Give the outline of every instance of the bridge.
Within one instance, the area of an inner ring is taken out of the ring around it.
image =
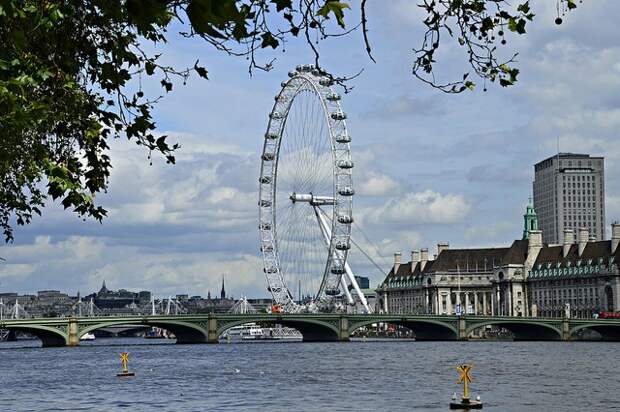
[[[141,325],[145,327],[159,327],[174,333],[178,343],[217,343],[220,335],[232,327],[252,322],[279,324],[297,329],[303,336],[303,341],[349,341],[351,335],[360,328],[379,323],[385,323],[403,326],[413,331],[417,340],[434,340],[438,341],[461,340],[468,340],[475,330],[488,326],[502,327],[512,332],[515,340],[545,340],[568,341],[578,339],[578,332],[584,330],[593,330],[599,333],[603,340],[611,340],[620,341],[620,319],[533,318],[496,316],[398,315],[312,314],[206,314],[202,315],[164,315],[142,316],[46,318],[34,319],[8,319],[0,320],[0,329],[27,332],[36,336],[41,340],[44,347],[63,346],[78,346],[83,335],[90,332],[119,325]]]

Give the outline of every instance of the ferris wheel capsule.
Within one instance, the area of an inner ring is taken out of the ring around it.
[[[344,134],[337,136],[336,139],[337,142],[343,144],[350,143],[351,141],[351,140],[350,136],[346,134]]]
[[[337,101],[341,99],[341,96],[337,93],[331,92],[333,93],[329,93],[326,95],[326,99],[332,101]]]
[[[349,215],[339,215],[337,219],[338,219],[338,222],[345,224],[351,224],[353,221],[353,217]]]
[[[337,163],[338,167],[342,168],[343,169],[350,169],[354,167],[354,165],[353,161],[349,160],[339,160]]]
[[[331,117],[336,120],[343,120],[347,118],[346,113],[345,113],[340,110],[331,114]]]

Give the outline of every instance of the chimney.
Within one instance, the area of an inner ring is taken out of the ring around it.
[[[535,263],[539,253],[543,246],[542,241],[542,231],[538,230],[530,230],[529,232],[528,247],[527,256],[525,264],[527,271],[531,270]]]
[[[437,244],[437,256],[439,256],[443,250],[445,250],[449,248],[449,243],[445,242],[443,242]]]
[[[420,252],[417,250],[412,250],[411,253],[411,269],[412,273],[414,271],[417,264],[420,260]]]
[[[421,249],[420,254],[421,255],[420,259],[421,265],[421,271],[423,271],[425,267],[428,260],[428,248],[423,248],[425,249]]]
[[[401,252],[398,252],[394,253],[394,274],[396,274],[401,264]]]
[[[573,243],[574,243],[574,231],[571,229],[564,229],[563,253],[563,257],[567,256]]]
[[[620,223],[616,222],[615,222],[613,223],[612,224],[612,228],[611,249],[611,253],[614,253],[618,251],[618,246],[620,243]]]
[[[578,231],[578,252],[579,256],[581,256],[588,242],[589,238],[589,234],[588,229],[584,228],[579,228]]]

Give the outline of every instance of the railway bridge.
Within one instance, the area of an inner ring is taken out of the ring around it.
[[[580,330],[593,330],[599,333],[603,340],[613,340],[620,341],[620,319],[535,318],[496,316],[398,315],[372,314],[368,315],[346,314],[206,314],[202,315],[169,315],[102,317],[80,317],[25,319],[0,319],[0,329],[28,332],[38,337],[42,342],[44,347],[61,346],[79,346],[80,337],[89,332],[120,325],[138,325],[159,327],[174,333],[178,343],[217,343],[220,335],[230,328],[247,323],[256,322],[271,324],[280,324],[294,328],[301,332],[304,341],[349,341],[350,336],[358,329],[379,323],[386,323],[404,326],[413,331],[417,340],[447,341],[452,340],[468,340],[475,330],[490,325],[505,328],[512,332],[515,340],[554,340],[569,341],[577,339]]]

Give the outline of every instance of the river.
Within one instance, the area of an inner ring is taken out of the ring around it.
[[[209,345],[176,345],[133,338],[111,339],[88,342],[77,348],[39,348],[36,341],[0,342],[0,407],[2,411],[265,411],[446,411],[453,392],[460,393],[455,366],[462,362],[473,362],[471,394],[480,395],[487,411],[598,411],[619,410],[618,401],[620,386],[618,343],[588,342],[437,342],[361,341],[346,343],[248,343]],[[122,350],[130,353],[129,366],[137,375],[133,378],[116,378],[120,369],[119,354]]]

